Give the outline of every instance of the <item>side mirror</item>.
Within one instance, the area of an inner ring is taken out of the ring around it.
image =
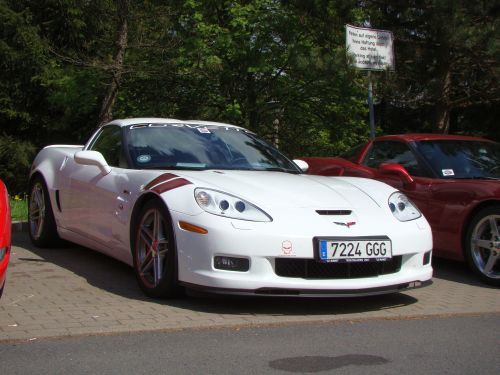
[[[383,163],[378,168],[380,172],[384,174],[395,175],[401,178],[402,181],[404,185],[412,185],[414,182],[414,180],[408,172],[401,164],[393,163]]]
[[[101,153],[96,151],[79,151],[75,153],[74,158],[75,162],[82,165],[90,165],[97,166],[100,170],[103,175],[108,175],[111,171],[111,167],[109,166]]]
[[[307,172],[309,168],[309,167],[308,163],[302,160],[296,159],[293,160],[293,161],[303,172]]]

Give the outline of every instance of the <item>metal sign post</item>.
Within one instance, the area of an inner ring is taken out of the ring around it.
[[[371,139],[374,139],[376,135],[375,127],[374,114],[373,100],[372,87],[371,75],[371,71],[368,71],[368,98],[369,114],[370,136]]]

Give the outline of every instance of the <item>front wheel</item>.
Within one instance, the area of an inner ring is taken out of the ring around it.
[[[57,245],[61,242],[57,232],[56,225],[48,191],[45,182],[41,177],[37,176],[30,182],[30,194],[28,202],[28,209],[29,233],[32,243],[39,247],[48,247]]]
[[[482,281],[491,285],[500,286],[500,205],[495,205],[483,209],[474,216],[468,228],[465,247],[466,258],[469,265]]]
[[[175,241],[170,216],[164,205],[157,200],[152,200],[145,204],[145,206],[141,209],[134,232],[133,247],[133,258],[135,274],[139,285],[146,295],[155,298],[170,298],[180,295],[182,290],[179,286],[177,280],[177,261]]]

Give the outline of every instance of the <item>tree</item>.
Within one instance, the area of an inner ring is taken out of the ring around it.
[[[345,23],[391,30],[395,33],[396,72],[374,73],[378,124],[385,132],[425,131],[460,132],[498,137],[497,120],[499,114],[498,55],[498,7],[495,3],[442,0],[413,0],[403,3],[384,0],[184,0],[163,1],[97,0],[0,0],[0,155],[0,170],[10,170],[8,153],[17,152],[25,168],[36,150],[50,143],[83,143],[98,124],[113,118],[158,116],[184,119],[195,118],[234,123],[251,129],[275,143],[290,156],[338,154],[368,138],[365,73],[350,69],[346,62]],[[26,169],[19,178],[9,172],[12,185],[20,186],[27,173]]]
[[[117,0],[117,28],[115,46],[115,51],[111,69],[111,81],[108,86],[106,93],[102,102],[98,123],[101,125],[108,122],[112,119],[112,111],[121,82],[124,68],[124,58],[127,47],[128,39],[128,21],[130,4],[128,0]]]
[[[34,153],[34,148],[26,134],[31,125],[37,125],[39,116],[44,114],[46,88],[38,85],[43,81],[46,64],[50,63],[45,43],[38,35],[38,29],[29,23],[29,12],[11,6],[5,0],[0,0],[0,33],[2,37],[0,44],[0,176],[5,182],[11,195],[25,191],[25,179],[18,176],[28,174],[30,164]],[[43,132],[43,126],[34,126],[32,138]]]
[[[354,82],[360,83],[360,75],[348,69],[345,60],[345,44],[344,23],[357,16],[353,1],[343,1],[341,5],[325,1],[310,2],[265,0],[253,1],[200,1],[191,0],[177,2],[175,7],[181,11],[175,29],[183,43],[179,50],[178,64],[188,96],[188,108],[199,117],[236,123],[247,127],[273,140],[278,129],[281,149],[293,155],[312,153],[331,154],[343,150],[357,140],[357,136],[352,136],[352,132],[360,133],[360,137],[367,136],[363,124],[366,112],[363,89]],[[184,103],[182,92],[178,98],[178,103]]]
[[[395,46],[397,65],[396,76],[386,80],[385,98],[393,107],[404,109],[412,114],[419,113],[421,130],[422,124],[432,131],[446,133],[463,129],[462,121],[467,113],[479,107],[496,107],[500,101],[500,94],[498,62],[499,47],[497,34],[499,5],[494,2],[476,2],[441,0],[414,0],[403,3],[373,0],[363,2],[369,10],[373,27],[386,28],[393,31],[396,39]]]

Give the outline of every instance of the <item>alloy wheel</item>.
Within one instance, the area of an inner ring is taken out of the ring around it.
[[[479,271],[485,276],[491,279],[495,279],[500,280],[500,215],[488,215],[481,219],[474,228],[471,237],[471,254],[473,262]]]
[[[145,212],[141,220],[138,231],[138,237],[136,243],[136,260],[139,274],[144,283],[150,288],[156,287],[164,277],[166,257],[169,251],[169,243],[167,226],[168,224],[161,212],[157,209],[153,208]]]
[[[43,187],[40,182],[36,182],[33,186],[30,197],[29,208],[29,218],[30,232],[33,238],[36,239],[40,238],[43,229],[45,218],[46,203],[45,202]]]

